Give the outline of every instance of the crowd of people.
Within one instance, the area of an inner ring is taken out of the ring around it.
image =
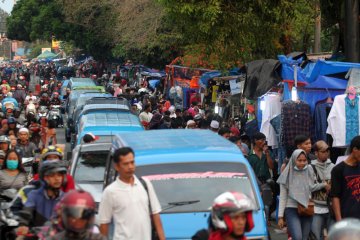
[[[120,176],[104,190],[101,201],[98,207],[90,193],[75,189],[75,181],[67,172],[67,164],[64,160],[64,150],[57,145],[56,126],[45,117],[30,117],[32,103],[36,109],[61,104],[58,92],[62,82],[55,80],[59,72],[73,73],[67,68],[58,69],[53,63],[45,66],[35,65],[31,68],[17,66],[15,71],[9,67],[4,68],[2,74],[2,111],[0,119],[0,197],[3,192],[13,189],[17,193],[11,204],[11,213],[17,216],[18,226],[5,232],[0,228],[1,238],[21,236],[25,239],[106,239],[110,234],[115,239],[167,239],[160,217],[161,207],[151,182],[135,176],[136,164],[134,151],[130,148],[119,148],[114,153],[114,168]],[[267,146],[266,137],[262,132],[255,133],[250,137],[244,133],[241,122],[221,117],[213,111],[211,107],[200,103],[199,95],[194,97],[189,101],[190,107],[185,109],[175,107],[169,99],[162,95],[163,90],[155,89],[140,90],[148,87],[145,80],[141,82],[140,89],[131,87],[126,79],[121,78],[119,74],[110,72],[104,78],[114,83],[110,92],[119,97],[126,96],[130,103],[132,112],[137,115],[146,130],[169,129],[208,129],[234,143],[240,150],[254,171],[260,190],[272,180],[274,197],[273,205],[268,206],[266,216],[270,223],[271,213],[278,209],[278,226],[282,229],[287,225],[287,235],[293,240],[318,239],[357,239],[358,234],[345,236],[359,230],[360,208],[360,136],[354,137],[349,147],[349,154],[345,161],[335,164],[329,158],[331,149],[324,140],[312,143],[310,137],[300,135],[295,137],[291,152],[282,166],[277,166],[277,161],[271,148]],[[256,224],[251,213],[256,210],[250,197],[242,193],[227,192],[225,188],[223,193],[214,200],[209,221],[209,228],[194,233],[193,239],[227,240],[246,239],[245,234],[253,229]],[[36,97],[29,89],[30,73],[44,77],[43,87]],[[79,77],[97,74],[98,66],[88,63],[75,68],[74,74]],[[87,145],[97,141],[97,137],[88,132],[83,139]],[[95,227],[95,216],[98,212],[99,228]],[[10,85],[15,80],[16,90],[12,92]],[[65,101],[71,93],[71,89],[66,89]],[[26,158],[34,158],[30,165],[26,165]],[[351,233],[343,230],[348,229],[353,229]],[[342,221],[342,226],[335,223]],[[278,207],[276,199],[279,194]]]

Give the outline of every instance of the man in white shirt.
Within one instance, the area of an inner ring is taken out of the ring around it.
[[[151,112],[151,106],[150,104],[146,104],[144,107],[144,111],[140,113],[139,118],[141,122],[144,126],[146,128],[147,128],[153,116],[153,114]]]
[[[165,240],[165,237],[160,217],[161,207],[151,182],[145,179],[144,180],[148,190],[148,193],[138,178],[134,175],[135,171],[135,166],[134,153],[131,148],[125,147],[116,150],[113,158],[115,168],[119,175],[117,179],[104,190],[99,208],[100,231],[103,235],[108,236],[109,228],[112,218],[115,226],[114,237],[115,240],[151,240],[151,218],[153,221],[154,227],[160,240]]]

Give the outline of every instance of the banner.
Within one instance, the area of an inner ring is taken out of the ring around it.
[[[55,49],[59,49],[60,47],[60,41],[56,41],[54,38],[52,41],[52,48]]]
[[[237,82],[237,81],[235,78],[234,80],[230,80],[229,83],[230,83],[231,95],[239,94],[241,93],[243,88],[243,84],[242,83],[244,82]]]
[[[40,53],[44,53],[46,51],[51,52],[51,48],[42,48],[42,52]]]

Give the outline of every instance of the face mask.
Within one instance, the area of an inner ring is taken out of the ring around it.
[[[296,166],[293,168],[297,171],[302,171],[307,169],[308,165],[307,165],[302,169],[300,169]]]
[[[9,158],[6,162],[6,166],[9,170],[13,170],[17,169],[19,163],[18,160],[9,160]]]

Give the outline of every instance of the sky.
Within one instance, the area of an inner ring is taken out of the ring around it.
[[[11,13],[12,7],[13,9],[14,1],[15,0],[5,0],[4,3],[0,0],[0,8],[6,11],[6,12]]]

